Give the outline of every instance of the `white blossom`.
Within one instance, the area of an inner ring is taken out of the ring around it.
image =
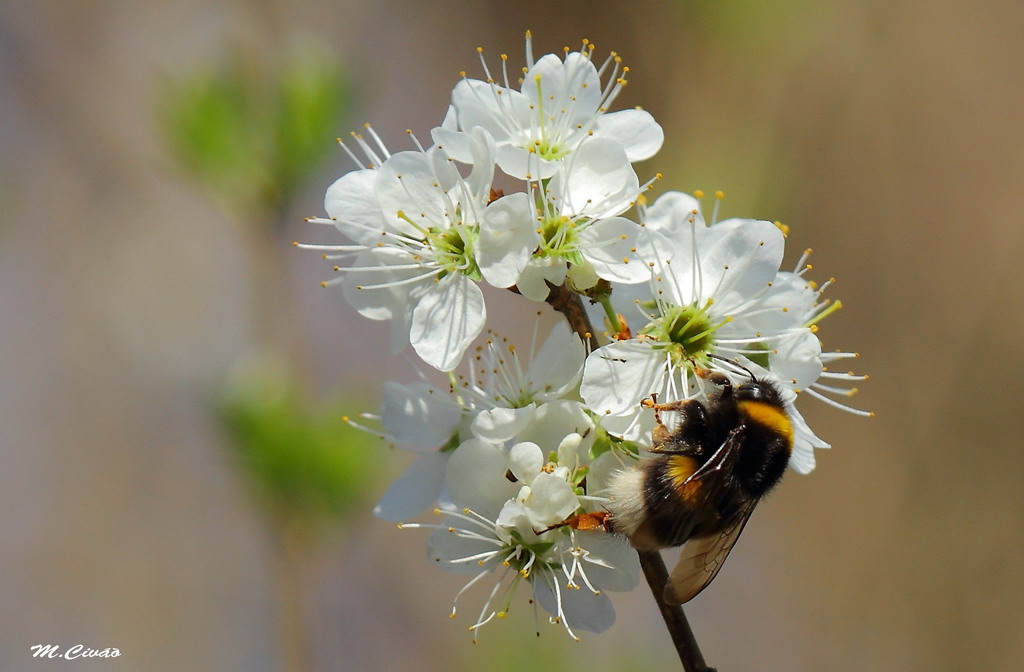
[[[392,321],[392,351],[398,351],[409,341],[422,360],[442,371],[454,370],[469,344],[480,334],[487,319],[483,296],[477,284],[481,276],[473,251],[481,221],[489,216],[494,144],[481,129],[468,134],[472,171],[464,177],[453,160],[439,147],[388,154],[380,142],[380,154],[357,136],[372,167],[345,174],[328,189],[324,206],[331,219],[310,220],[334,225],[354,243],[337,246],[304,246],[325,250],[328,259],[355,259],[350,266],[334,268],[342,276],[323,285],[342,284],[345,298],[359,313],[371,319]],[[504,203],[496,208],[496,215],[508,207]]]
[[[745,360],[767,353],[783,339],[805,328],[795,318],[779,323],[772,332],[762,331],[755,322],[764,309],[760,303],[777,275],[785,244],[782,232],[768,221],[732,219],[706,227],[695,200],[683,194],[667,193],[646,210],[644,220],[650,229],[664,234],[667,242],[649,262],[653,270],[646,300],[636,299],[633,314],[639,313],[639,329],[635,338],[615,341],[593,352],[587,360],[581,391],[582,398],[597,414],[627,418],[626,427],[631,427],[640,415],[640,401],[655,392],[665,399],[682,399],[701,394],[692,370],[696,362],[705,367],[723,369],[723,365],[709,355]]]
[[[468,154],[467,130],[485,128],[495,140],[498,166],[508,175],[522,179],[545,179],[554,175],[562,162],[570,159],[581,147],[598,140],[611,141],[621,147],[630,163],[649,158],[660,149],[664,138],[663,131],[650,114],[642,110],[607,111],[626,83],[625,72],[618,54],[612,53],[599,69],[591,62],[595,46],[585,41],[581,51],[565,53],[564,60],[550,53],[534,61],[531,36],[526,33],[526,69],[516,87],[509,79],[506,56],[502,56],[501,85],[491,73],[479,49],[487,81],[465,78],[454,88],[450,113],[444,125],[434,131],[434,142],[447,146],[452,156],[462,159]]]
[[[474,632],[492,619],[506,616],[518,585],[526,583],[535,602],[549,612],[551,622],[561,624],[569,635],[576,638],[575,629],[602,632],[614,622],[614,610],[604,590],[632,590],[638,579],[638,561],[625,540],[598,532],[582,532],[563,527],[548,529],[582,506],[572,484],[579,478],[581,464],[573,467],[548,461],[539,445],[526,442],[516,444],[508,451],[475,439],[463,445],[450,462],[447,476],[453,502],[441,525],[410,523],[402,527],[435,529],[428,543],[429,556],[448,572],[473,576],[457,595],[450,614],[457,615],[460,597],[471,587],[489,580],[494,583],[470,629]],[[559,446],[558,454],[576,462],[577,454],[574,447]],[[567,443],[575,443],[579,438],[567,437]]]
[[[804,474],[815,468],[815,449],[830,447],[812,431],[794,404],[801,394],[854,413],[867,415],[841,402],[865,376],[834,368],[855,353],[822,351],[818,324],[842,304],[822,297],[831,280],[818,285],[808,279],[807,249],[792,270],[781,271],[787,228],[758,218],[717,220],[718,200],[707,224],[699,197],[669,191],[648,206],[633,164],[659,151],[664,133],[650,114],[640,109],[610,111],[628,72],[615,52],[596,66],[593,45],[535,59],[527,32],[525,66],[517,78],[502,54],[501,73],[492,75],[480,49],[485,79],[462,78],[454,88],[445,118],[431,133],[432,145],[392,154],[371,128],[352,139],[364,159],[342,145],[359,167],[328,187],[324,205],[328,217],[309,220],[335,227],[348,241],[338,245],[302,245],[333,261],[343,296],[365,318],[390,322],[390,350],[398,353],[408,345],[434,370],[410,384],[385,383],[380,415],[365,414],[380,437],[416,457],[382,497],[374,512],[387,520],[408,521],[432,508],[442,522],[400,522],[404,528],[429,528],[428,557],[446,571],[470,577],[452,602],[452,618],[474,587],[484,592],[469,628],[473,632],[508,613],[522,585],[536,615],[541,608],[574,639],[579,631],[603,632],[615,621],[615,611],[605,591],[631,590],[638,581],[638,556],[625,537],[600,530],[602,517],[578,514],[607,512],[610,483],[651,448],[654,413],[640,402],[655,396],[662,402],[715,397],[704,369],[712,369],[738,383],[752,377],[777,386],[794,429],[790,467]],[[538,318],[530,344],[521,350],[488,329],[482,282],[544,302],[553,287],[585,296],[607,328],[591,345],[579,337],[590,325],[559,321],[540,345]],[[670,431],[686,420],[666,411]]]
[[[541,347],[531,342],[525,363],[521,361],[517,349],[502,338],[493,334],[477,349],[463,376],[451,376],[451,385],[445,390],[424,381],[408,384],[386,383],[380,420],[385,430],[382,435],[397,446],[419,455],[401,478],[388,489],[375,509],[375,514],[387,520],[408,520],[441,501],[449,501],[444,486],[444,476],[449,458],[468,440],[480,440],[503,446],[510,444],[516,439],[556,445],[568,434],[588,434],[590,438],[581,441],[579,449],[584,452],[593,442],[593,422],[579,401],[564,398],[575,394],[581,377],[585,354],[582,342],[564,323],[557,323]]]

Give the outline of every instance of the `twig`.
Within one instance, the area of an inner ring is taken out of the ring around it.
[[[664,602],[663,593],[668,577],[668,571],[660,553],[656,551],[638,551],[641,567],[675,646],[685,672],[716,672],[713,668],[707,667],[681,606],[671,606]]]
[[[564,285],[554,286],[549,283],[550,291],[546,302],[565,316],[570,326],[590,347],[591,351],[596,350],[599,346],[588,316],[579,294],[567,289]]]
[[[641,566],[654,598],[674,644],[685,672],[716,672],[713,668],[707,667],[681,606],[669,606],[663,599],[664,588],[668,579],[668,572],[660,553],[656,551],[638,551]],[[546,300],[553,308],[564,315],[572,328],[589,346],[592,351],[599,347],[580,295],[562,286],[552,287]]]

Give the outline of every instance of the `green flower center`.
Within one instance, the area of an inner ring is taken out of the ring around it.
[[[532,571],[539,566],[535,560],[531,568],[526,567],[531,554],[541,559],[552,548],[554,544],[550,542],[543,542],[539,541],[532,543],[525,542],[520,533],[515,530],[510,530],[513,544],[521,547],[527,552],[519,554],[508,559],[509,566],[518,572],[523,578],[527,578]],[[553,569],[558,565],[550,563],[541,563]]]
[[[541,82],[542,78],[538,74],[535,78],[535,84],[537,91],[537,103],[534,109],[536,116],[539,137],[533,141],[531,145],[524,148],[534,153],[546,160],[559,160],[570,154],[568,147],[561,142],[560,134],[556,130],[551,128],[548,122],[555,119],[549,119],[545,112],[544,101],[546,100]]]
[[[670,351],[676,363],[681,365],[688,360],[702,361],[707,359],[706,355],[712,351],[715,345],[714,334],[717,329],[732,320],[728,317],[717,323],[713,323],[710,313],[712,302],[708,301],[702,308],[696,305],[680,306],[663,305],[662,310],[662,317],[651,324],[643,333],[652,337]]]
[[[440,232],[432,228],[430,231],[438,242],[438,248],[445,251],[443,252],[454,257],[461,257],[465,254],[466,244],[464,240],[457,229],[453,227]]]
[[[460,214],[457,210],[453,224],[446,228],[420,226],[400,210],[397,216],[416,228],[422,234],[422,239],[433,252],[432,257],[441,269],[436,278],[440,279],[451,273],[461,273],[477,281],[483,279],[472,252],[472,244],[478,234],[478,227],[462,224]]]
[[[574,264],[582,264],[582,258],[580,254],[578,245],[579,229],[576,221],[564,216],[548,216],[539,221],[538,232],[541,238],[540,242],[538,256],[545,257],[558,257]]]
[[[552,161],[562,159],[570,153],[564,144],[547,139],[540,139],[535,141],[532,150],[541,158]]]

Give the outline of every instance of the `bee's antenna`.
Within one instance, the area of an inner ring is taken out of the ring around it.
[[[741,370],[750,376],[752,382],[757,384],[758,380],[750,370],[737,362],[709,352],[706,356],[710,358],[718,360]]]

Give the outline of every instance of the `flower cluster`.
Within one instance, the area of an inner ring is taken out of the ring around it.
[[[651,447],[652,411],[640,403],[655,394],[666,400],[707,399],[696,369],[712,369],[735,379],[743,369],[782,388],[795,433],[791,466],[805,474],[814,468],[814,448],[829,447],[809,429],[792,403],[800,391],[856,413],[833,398],[854,393],[846,384],[863,377],[829,371],[826,366],[853,353],[822,353],[817,324],[840,304],[821,298],[826,287],[807,280],[806,251],[792,271],[781,271],[787,229],[764,220],[704,218],[701,194],[666,193],[649,204],[632,163],[652,157],[661,147],[664,133],[649,113],[638,109],[610,111],[627,73],[616,53],[596,65],[593,45],[534,60],[529,35],[522,77],[511,82],[505,55],[496,78],[481,55],[485,79],[463,78],[452,91],[451,105],[426,146],[413,137],[414,150],[391,153],[370,127],[346,149],[360,167],[342,176],[326,191],[326,217],[309,220],[336,227],[350,242],[335,246],[306,245],[336,262],[337,277],[323,284],[340,286],[345,299],[364,317],[391,322],[391,348],[397,352],[409,344],[423,362],[448,376],[447,385],[434,385],[426,374],[418,384],[386,384],[379,432],[393,444],[419,454],[407,471],[387,490],[375,512],[408,528],[430,528],[429,557],[444,569],[471,577],[453,604],[452,617],[465,590],[482,583],[491,586],[471,630],[507,614],[518,585],[528,585],[532,600],[575,637],[575,630],[602,631],[614,621],[614,611],[605,591],[629,590],[637,583],[638,557],[623,537],[561,524],[576,514],[602,510],[614,472],[629,468]],[[558,324],[539,348],[536,334],[527,356],[488,330],[483,284],[512,289],[531,300],[546,301],[557,290],[589,303],[593,321],[606,327],[583,341],[581,324]],[[431,508],[442,518],[429,523],[407,522]]]

